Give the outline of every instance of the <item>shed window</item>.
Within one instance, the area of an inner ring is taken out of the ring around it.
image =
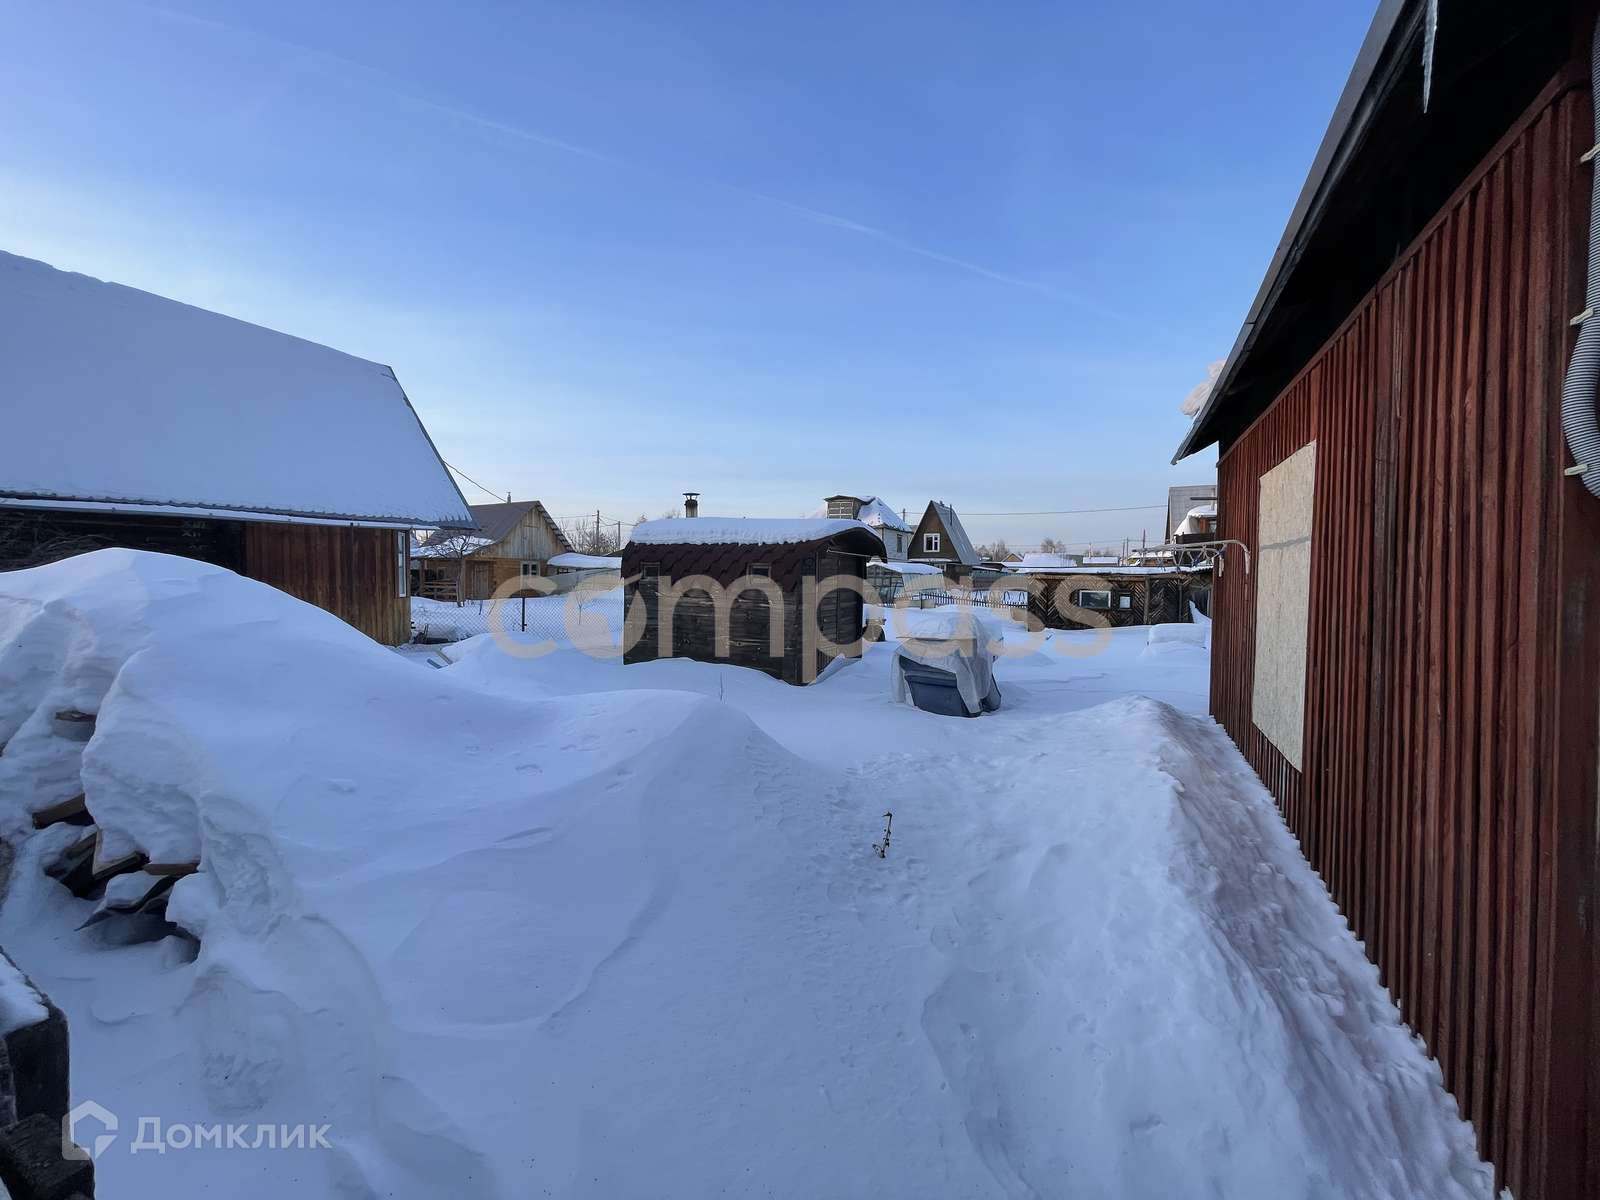
[[[410,535],[409,531],[402,530],[396,532],[397,574],[397,597],[402,598],[407,597],[409,592],[409,543]]]
[[[536,560],[521,561],[521,573],[523,577],[534,576],[540,575],[540,562]]]
[[[855,506],[853,501],[847,498],[831,499],[828,505],[828,517],[835,518],[853,519],[856,515]]]
[[[941,551],[941,537],[940,533],[934,532],[929,532],[924,535],[924,553],[937,553]]]
[[[1072,594],[1072,601],[1074,605],[1086,609],[1096,609],[1107,610],[1111,608],[1111,592],[1107,590],[1097,590],[1079,589]]]
[[[660,570],[659,563],[646,563],[641,565],[641,577],[647,579],[655,579],[659,577]]]
[[[1132,597],[1130,593],[1119,593],[1117,600],[1119,609],[1131,609],[1131,605]]]
[[[752,564],[749,568],[748,574],[753,576],[770,577],[771,573],[771,569],[770,564]]]

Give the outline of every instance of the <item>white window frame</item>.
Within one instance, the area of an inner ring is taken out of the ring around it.
[[[1101,611],[1108,611],[1112,609],[1112,593],[1110,589],[1078,589],[1073,596],[1073,602],[1075,606],[1088,610]],[[1088,601],[1090,596],[1097,597],[1104,597],[1104,603],[1092,603]]]
[[[929,554],[941,553],[942,548],[942,541],[941,534],[937,532],[929,532],[924,534],[924,547],[923,552]]]
[[[409,530],[398,530],[396,534],[397,560],[397,597],[403,599],[409,597],[409,546],[411,534]]]

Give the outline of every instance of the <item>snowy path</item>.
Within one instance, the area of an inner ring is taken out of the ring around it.
[[[736,669],[675,660],[629,667],[568,652],[520,661],[480,641],[442,671],[371,646],[333,618],[209,567],[110,551],[75,560],[88,579],[15,572],[5,586],[37,588],[0,612],[0,795],[45,801],[79,787],[107,831],[167,862],[198,853],[205,868],[173,889],[173,914],[201,938],[193,961],[175,941],[117,947],[79,926],[91,910],[40,873],[74,831],[28,832],[20,806],[0,811],[21,846],[0,919],[0,940],[70,1016],[75,1092],[123,1115],[126,1135],[96,1165],[106,1195],[259,1197],[792,1196],[1487,1199],[1490,1187],[1466,1127],[1254,777],[1204,712],[1207,660],[1200,647],[1146,648],[1142,631],[1121,631],[1092,659],[1045,651],[999,666],[1006,707],[981,721],[941,719],[889,701],[886,646],[802,689]],[[141,1114],[176,1123],[330,1123],[332,1150],[127,1152]],[[86,750],[51,737],[49,714],[67,698],[101,715]],[[888,857],[872,853],[887,808],[896,814]]]

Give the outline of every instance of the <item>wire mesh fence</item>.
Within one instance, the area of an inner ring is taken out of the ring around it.
[[[458,603],[413,596],[411,603],[413,641],[424,643],[454,642],[482,634],[507,635],[530,641],[549,641],[564,645],[593,641],[603,635],[614,643],[620,638],[624,598],[620,588],[591,595],[523,596],[497,600],[471,600]]]

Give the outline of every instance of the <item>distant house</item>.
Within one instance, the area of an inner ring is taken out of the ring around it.
[[[623,552],[622,570],[629,623],[642,618],[642,636],[624,651],[625,664],[680,657],[752,667],[791,684],[809,684],[838,652],[820,644],[822,639],[858,651],[864,627],[864,604],[858,591],[841,587],[822,597],[819,590],[835,577],[864,587],[866,564],[885,550],[874,531],[854,519],[805,518],[792,520],[692,517],[639,523]],[[727,617],[720,617],[715,589],[722,589]],[[688,586],[696,578],[710,586]]]
[[[1212,520],[1209,532],[1214,533],[1218,490],[1217,483],[1178,485],[1169,488],[1166,528],[1167,535],[1175,539],[1201,531],[1191,525],[1185,529],[1185,524],[1197,510],[1209,507]]]
[[[489,599],[508,581],[553,574],[551,559],[574,552],[569,539],[539,500],[474,505],[470,506],[479,528],[471,534],[445,533],[420,541],[412,550],[412,574],[417,594],[440,599],[456,599],[458,586],[463,599]]]
[[[0,390],[7,420],[0,441],[0,569],[24,567],[107,546],[166,552],[215,563],[323,607],[379,641],[396,644],[410,637],[408,543],[412,528],[472,529],[476,522],[390,368],[304,340],[144,292],[0,252]]]
[[[940,567],[952,579],[966,578],[982,562],[953,508],[943,502],[932,501],[928,505],[913,535],[907,557],[909,561],[931,563]]]
[[[1182,521],[1172,529],[1172,540],[1177,543],[1196,543],[1215,539],[1218,527],[1218,511],[1216,501],[1198,504],[1187,512]]]
[[[826,498],[826,508],[816,515],[839,519],[857,519],[868,525],[883,540],[885,548],[884,561],[904,561],[908,558],[912,531],[904,518],[883,500],[877,496],[861,497],[841,494]]]

